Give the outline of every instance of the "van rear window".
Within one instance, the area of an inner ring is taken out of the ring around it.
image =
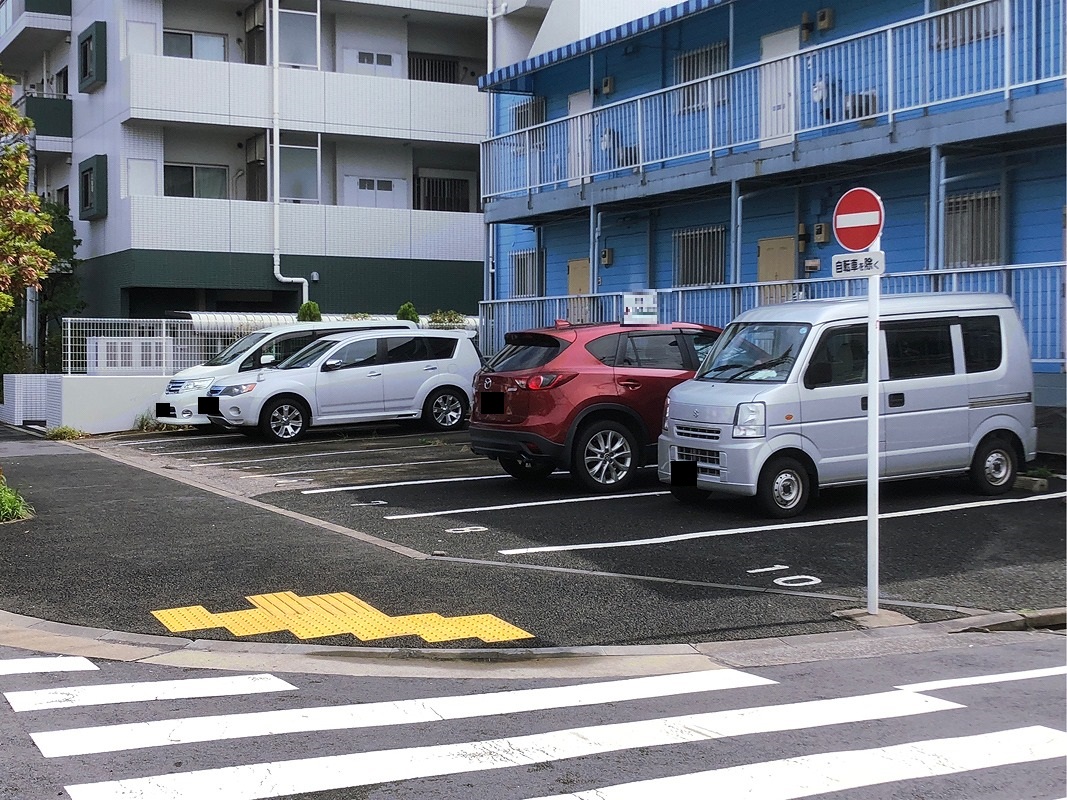
[[[996,316],[961,318],[961,323],[966,369],[967,373],[973,373],[989,371],[999,368],[1002,360],[1002,344],[1000,318]]]

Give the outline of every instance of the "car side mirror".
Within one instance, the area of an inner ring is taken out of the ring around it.
[[[343,361],[340,359],[328,359],[322,366],[321,371],[326,372],[335,371],[341,369],[343,365]]]
[[[814,362],[808,368],[805,373],[804,380],[804,384],[807,388],[811,389],[821,385],[826,385],[832,383],[832,374],[829,362]]]
[[[260,366],[266,366],[275,363],[276,359],[275,355],[271,354],[263,354],[260,358]]]

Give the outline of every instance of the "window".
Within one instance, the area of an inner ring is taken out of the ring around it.
[[[386,340],[386,363],[391,364],[427,360],[428,352],[423,338],[408,336],[406,337],[391,337]]]
[[[262,356],[267,355],[275,356],[271,363],[278,364],[295,354],[311,343],[316,338],[314,332],[306,332],[280,336],[264,347],[260,359],[262,364]]]
[[[104,218],[107,214],[107,155],[97,155],[80,162],[78,170],[79,178],[79,193],[78,204],[80,220],[94,220]]]
[[[698,366],[702,362],[705,356],[720,335],[718,332],[709,332],[696,333],[690,332],[683,333],[682,336],[688,339],[694,348],[696,358]]]
[[[64,67],[56,71],[54,78],[54,92],[56,97],[65,99],[69,91],[68,67]]]
[[[226,35],[208,33],[176,31],[166,30],[163,34],[163,52],[165,56],[216,61],[226,61]]]
[[[857,325],[832,330],[826,333],[816,348],[810,360],[811,365],[824,364],[828,366],[830,379],[826,385],[846,385],[864,383],[867,379],[866,369],[867,363],[867,338],[865,326]]]
[[[1001,366],[1003,348],[1001,334],[1000,318],[996,316],[985,316],[986,317],[963,318],[961,323],[966,371],[972,373],[991,371]]]
[[[512,279],[511,294],[513,298],[539,296],[541,289],[541,258],[538,250],[527,250],[509,253],[509,263]]]
[[[164,164],[164,196],[191,197],[207,199],[228,199],[227,185],[228,179],[227,167],[217,166]]]
[[[945,266],[950,267],[972,267],[997,265],[1001,263],[1001,211],[1000,194],[998,189],[980,192],[948,195],[946,199],[945,220]]]
[[[320,199],[320,184],[319,141],[318,134],[308,134],[282,131],[280,138],[280,198],[282,202],[309,203],[318,203]]]
[[[78,69],[79,91],[85,93],[92,92],[106,83],[106,69],[107,63],[106,54],[106,26],[104,22],[98,21],[93,23],[78,36]]]
[[[345,346],[327,360],[340,360],[342,368],[350,368],[368,366],[375,363],[377,359],[377,339],[356,340]]]
[[[301,4],[279,0],[283,7],[279,11],[279,63],[286,66],[319,68],[319,39],[318,35],[319,23],[318,14],[313,10],[285,9],[285,5],[301,5]]]
[[[954,366],[949,322],[932,322],[926,323],[888,324],[884,327],[890,380],[947,375],[954,374]]]
[[[533,97],[510,108],[511,130],[520,130],[541,124],[546,121],[546,112],[545,97]]]
[[[959,46],[1003,34],[1004,9],[1001,0],[991,2],[940,15],[936,20],[937,46],[943,48]],[[945,11],[971,2],[973,0],[936,0],[934,11]]]
[[[452,57],[420,53],[408,53],[408,78],[414,80],[447,83],[454,84],[459,83],[459,60]]]
[[[70,207],[69,190],[69,186],[63,186],[56,190],[55,197],[55,202],[59,205],[68,209],[68,211]]]
[[[430,352],[430,358],[435,360],[453,358],[457,344],[457,339],[450,337],[439,337],[424,337],[424,341]]]
[[[631,334],[625,344],[621,365],[644,368],[671,370],[684,370],[688,369],[679,343],[674,333],[659,333],[655,334]]]
[[[672,235],[673,242],[674,286],[689,286],[725,283],[726,245],[726,230],[724,225],[685,229],[676,231]]]
[[[705,47],[680,54],[674,58],[674,83],[680,84],[717,74],[729,70],[729,41],[722,41]],[[699,111],[707,108],[708,86],[705,82],[682,88],[679,103],[679,110],[686,112]],[[716,102],[721,102],[723,98],[716,98]]]
[[[603,336],[590,342],[586,346],[586,350],[595,358],[603,364],[607,366],[614,366],[616,362],[617,353],[620,334],[610,334],[612,335]]]
[[[419,175],[417,179],[416,208],[422,210],[459,212],[464,213],[471,211],[470,194],[470,180],[460,178],[432,177]]]

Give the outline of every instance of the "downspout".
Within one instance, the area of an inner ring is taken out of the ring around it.
[[[308,282],[306,278],[288,277],[281,274],[280,179],[280,28],[279,0],[274,0],[271,5],[272,83],[272,163],[273,261],[273,271],[275,279],[282,283],[300,283],[302,290],[302,303],[308,302]]]
[[[940,189],[943,173],[943,164],[940,145],[934,144],[930,150],[930,180],[928,214],[927,269],[940,269],[939,260],[941,233],[942,210]]]
[[[483,279],[483,299],[488,301],[495,300],[496,226],[486,222],[484,270]],[[495,51],[496,47],[495,26],[496,20],[507,14],[508,2],[502,3],[499,11],[494,8],[495,0],[487,0],[487,74],[491,74],[496,68]],[[488,136],[494,135],[496,128],[496,95],[487,91],[486,131]],[[486,161],[483,154],[481,167],[483,186],[485,182]]]
[[[601,213],[597,211],[596,204],[590,204],[590,250],[589,254],[590,266],[590,281],[589,294],[596,294],[599,277],[599,243],[601,231]]]
[[[39,298],[37,289],[31,286],[26,288],[25,295],[25,315],[23,321],[23,342],[29,348],[35,363],[39,361],[38,344],[38,308]],[[37,195],[37,184],[36,171],[37,163],[36,128],[31,128],[26,139],[28,150],[27,193]]]

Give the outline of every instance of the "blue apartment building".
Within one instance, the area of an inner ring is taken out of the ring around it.
[[[560,318],[581,321],[621,319],[623,293],[655,290],[662,321],[687,320],[722,325],[750,306],[796,298],[863,294],[867,281],[830,279],[831,257],[844,252],[831,233],[834,206],[845,190],[862,185],[880,194],[885,207],[883,292],[995,290],[1010,293],[1025,320],[1043,405],[1063,405],[1067,115],[1065,40],[1067,0],[867,0],[820,7],[797,0],[691,0],[490,73],[479,84],[491,96],[492,134],[482,145],[482,192],[488,233],[481,339],[488,353],[498,349],[506,331],[549,324]]]

